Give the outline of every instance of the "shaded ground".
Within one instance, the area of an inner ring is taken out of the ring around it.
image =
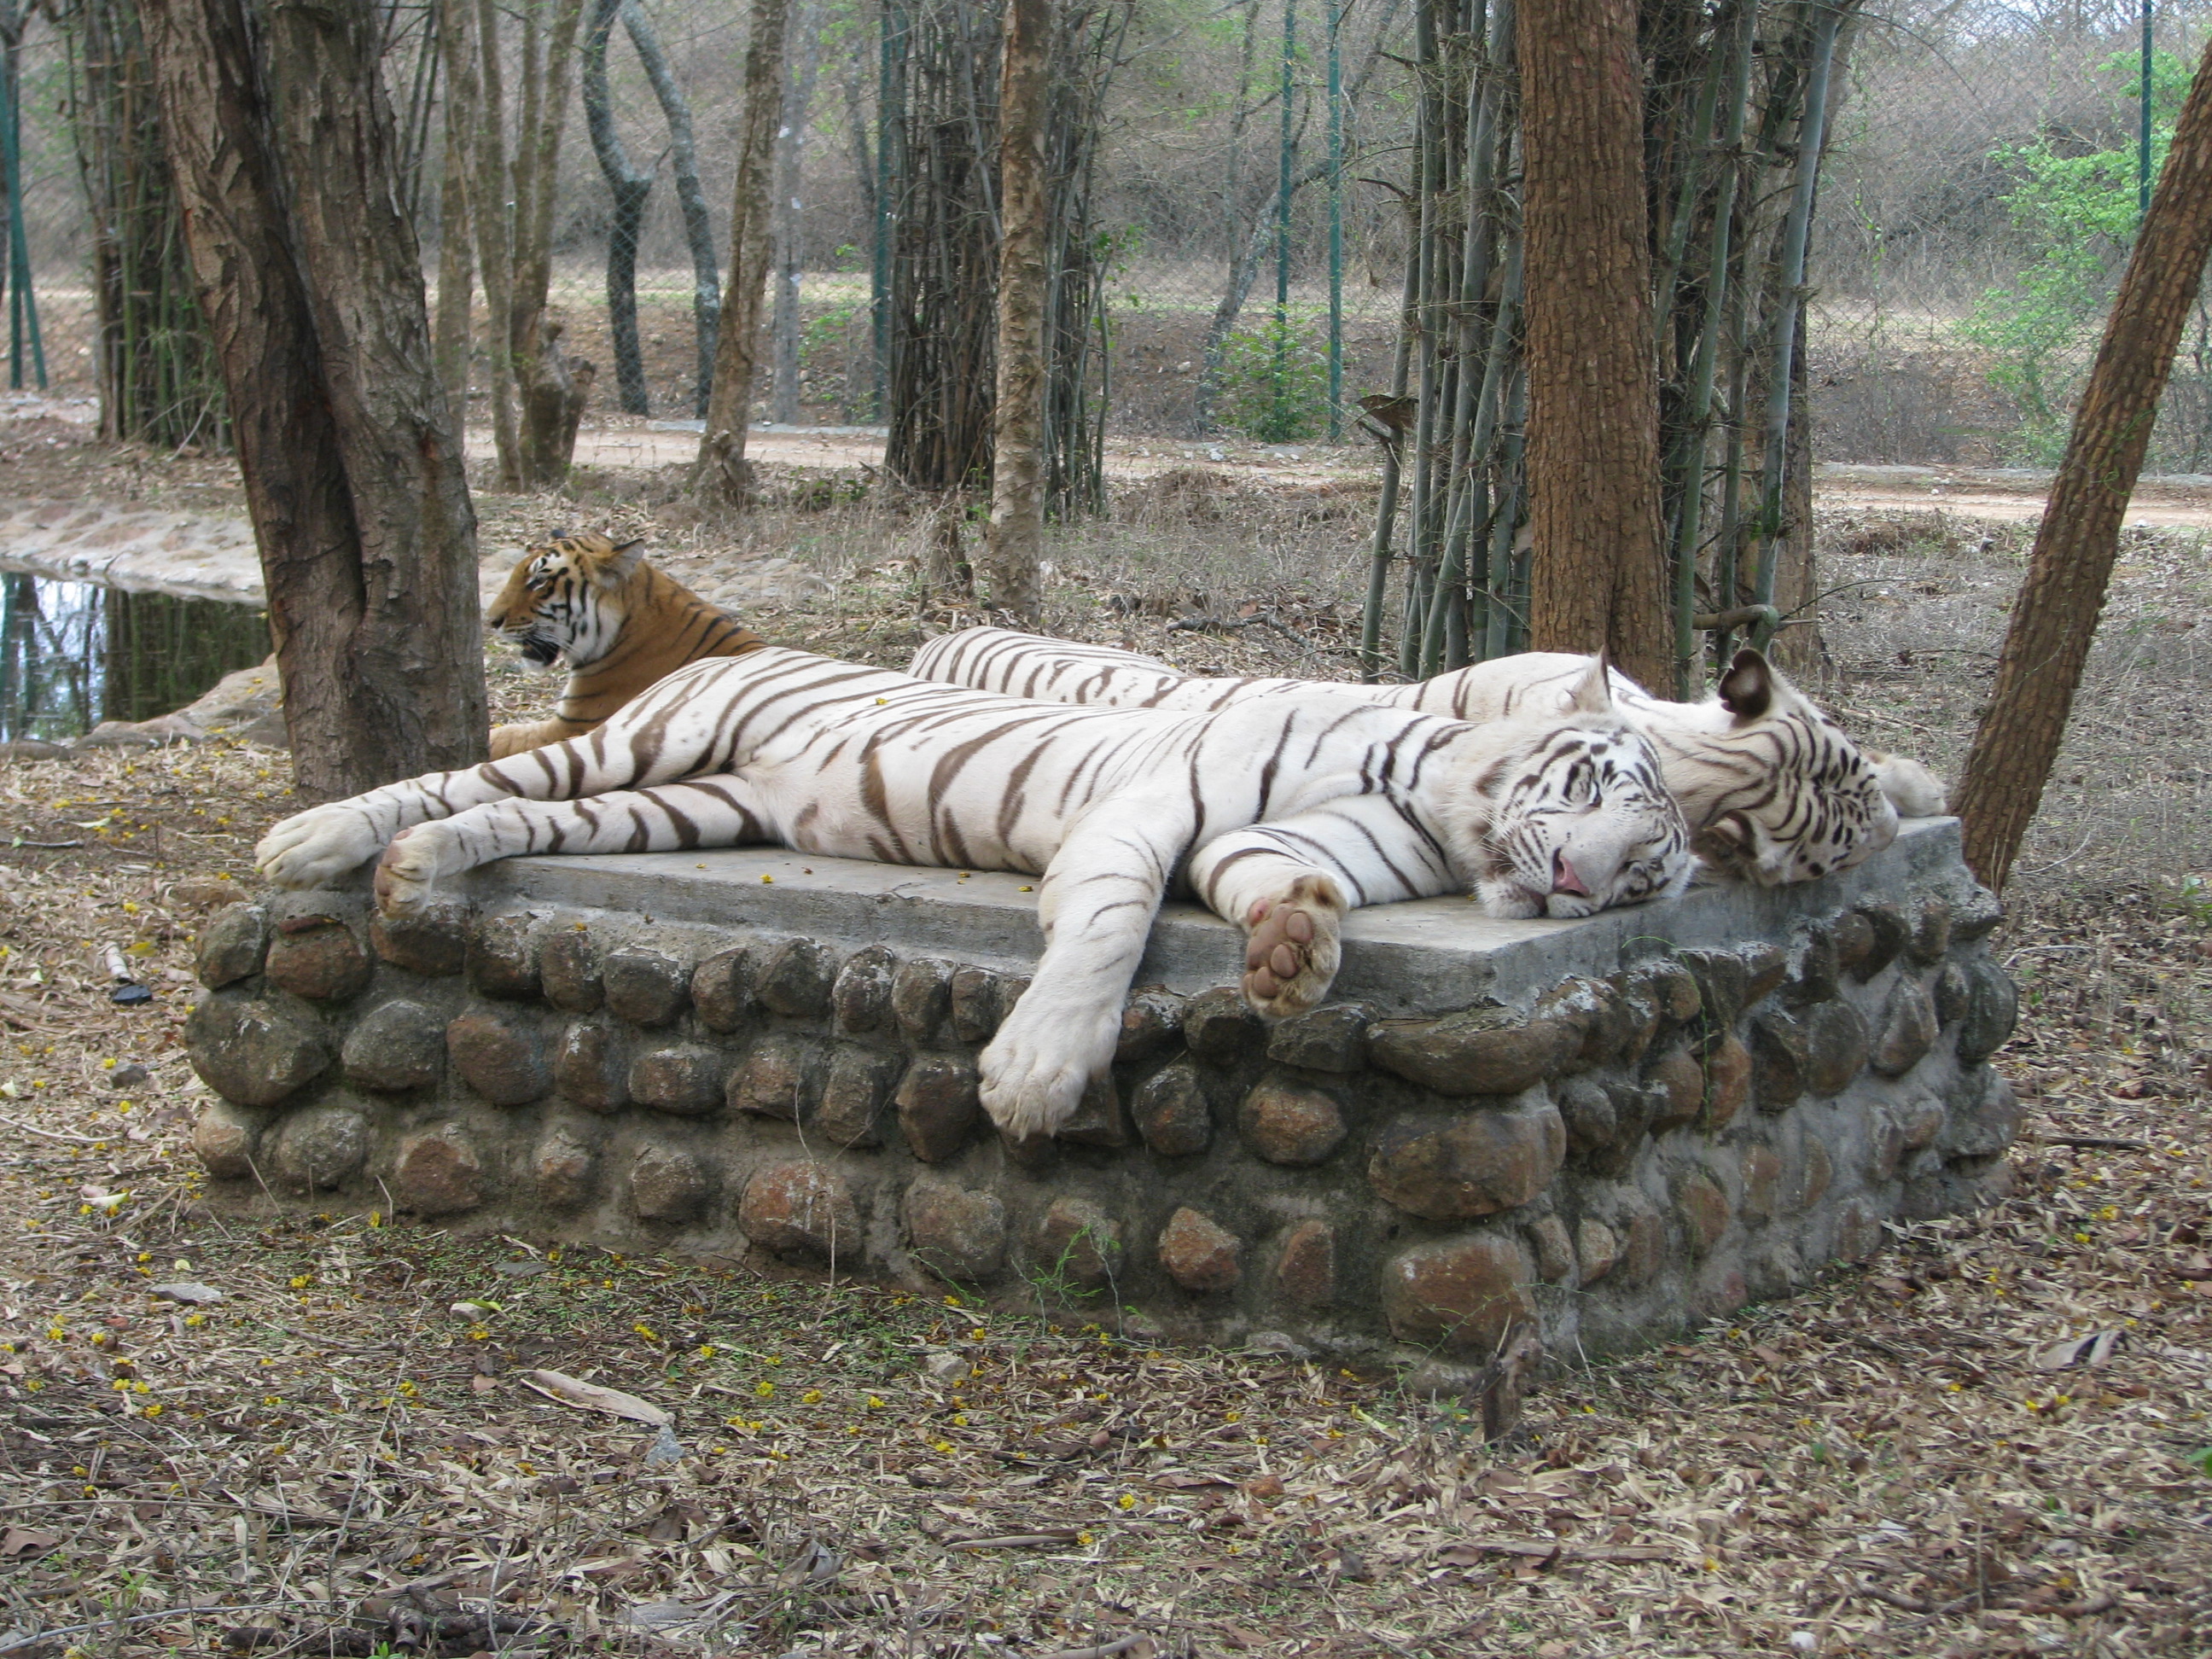
[[[2027,1017],[2002,1060],[2030,1107],[2012,1200],[1985,1215],[1898,1230],[1871,1266],[1621,1364],[1563,1357],[1512,1441],[1486,1449],[1457,1414],[1370,1376],[1283,1357],[1153,1347],[1140,1324],[1038,1285],[988,1310],[913,1288],[814,1285],[740,1263],[643,1261],[352,1218],[216,1215],[202,1204],[185,1131],[204,1094],[180,1054],[192,935],[210,906],[247,886],[251,839],[288,805],[282,757],[211,747],[0,769],[0,1654],[351,1651],[404,1638],[416,1652],[1041,1656],[1107,1646],[1169,1655],[2199,1654],[2212,1647],[2212,894],[2202,804],[2203,562],[2191,536],[2130,541],[2062,779],[1996,946],[2024,984]],[[1194,668],[1346,672],[1366,506],[1358,494],[1153,481],[1127,492],[1113,520],[1063,536],[1049,597],[1056,629],[1161,651]],[[1841,516],[1828,526],[1830,696],[1862,730],[1949,765],[1968,733],[2025,543],[2007,526]],[[650,530],[671,568],[705,589],[780,557],[824,583],[747,611],[769,637],[892,663],[955,615],[926,611],[912,592],[911,521],[898,504],[795,477],[736,529],[683,522],[634,477],[583,477],[578,500],[484,498],[492,533],[522,538],[559,522]],[[672,1449],[647,1426],[553,1403],[521,1380],[544,1366],[632,1392],[676,1414]],[[156,993],[145,1007],[112,1005],[100,949],[112,944]],[[551,688],[500,659],[493,684],[502,716],[544,702]],[[224,1292],[204,1307],[160,1299],[149,1286],[182,1280]],[[2106,1332],[2108,1352],[2052,1350]]]

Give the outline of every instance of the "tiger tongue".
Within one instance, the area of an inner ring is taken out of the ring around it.
[[[1564,852],[1560,851],[1554,854],[1554,877],[1552,890],[1555,894],[1561,893],[1589,896],[1589,890]]]

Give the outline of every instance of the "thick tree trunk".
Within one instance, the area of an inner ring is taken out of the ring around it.
[[[744,450],[758,349],[763,295],[770,262],[769,198],[779,115],[788,0],[752,0],[744,70],[745,105],[740,131],[732,213],[730,274],[723,301],[713,388],[693,483],[696,492],[729,506],[742,506],[750,493]]]
[[[1522,86],[1528,415],[1527,457],[1534,543],[1529,616],[1533,648],[1608,653],[1618,667],[1653,687],[1672,684],[1672,639],[1660,514],[1656,373],[1652,334],[1637,11],[1632,0],[1522,0],[1517,40]]]
[[[1000,90],[1001,235],[999,265],[992,505],[982,561],[989,606],[1030,626],[1037,620],[1045,485],[1045,312],[1047,299],[1047,187],[1042,149],[1051,18],[1049,0],[1006,0]]]
[[[187,246],[226,380],[276,638],[299,790],[312,799],[349,794],[406,775],[482,759],[488,722],[475,591],[474,529],[455,426],[434,370],[416,240],[396,203],[392,118],[378,82],[371,14],[273,0],[256,29],[242,0],[147,0],[143,14],[163,104],[165,139],[185,206]]]
[[[798,63],[785,88],[776,156],[773,215],[776,280],[772,320],[773,358],[769,419],[781,424],[796,422],[801,410],[801,287],[806,243],[801,194],[806,134],[823,49],[823,21],[817,9],[802,4],[799,14]]]
[[[1993,690],[1970,754],[1958,801],[1967,861],[1986,884],[2002,890],[2054,763],[2106,593],[2125,508],[2142,468],[2160,400],[2212,246],[2212,44],[2208,46],[2176,125],[2172,145],[2112,311],[2010,619]]]
[[[466,0],[439,0],[436,26],[446,82],[439,284],[434,328],[434,355],[457,430],[466,429],[474,264],[471,246],[471,183],[480,93]]]

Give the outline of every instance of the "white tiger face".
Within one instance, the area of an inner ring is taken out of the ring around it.
[[[1656,754],[1648,740],[1613,709],[1601,665],[1577,690],[1565,725],[1556,717],[1510,723],[1525,728],[1528,741],[1481,770],[1454,822],[1472,830],[1470,854],[1455,861],[1475,872],[1474,891],[1489,915],[1508,918],[1588,916],[1606,908],[1680,894],[1696,868],[1686,821],[1662,778]],[[1501,728],[1493,725],[1486,733],[1494,741]]]

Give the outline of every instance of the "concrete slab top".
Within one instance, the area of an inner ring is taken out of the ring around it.
[[[678,853],[523,858],[485,867],[469,878],[471,896],[494,910],[567,906],[634,915],[646,933],[660,922],[736,927],[949,957],[1020,973],[1030,971],[1044,945],[1036,915],[1037,877],[879,864],[803,854],[777,846]],[[1680,899],[1571,920],[1498,921],[1484,915],[1470,897],[1443,897],[1355,910],[1346,922],[1343,966],[1333,994],[1401,1012],[1437,1012],[1492,996],[1506,1001],[1571,972],[1606,973],[1646,940],[1650,949],[1717,947],[1786,933],[1791,921],[1915,887],[1972,885],[1960,860],[1956,819],[1909,820],[1893,845],[1852,870],[1816,882],[1771,890],[1730,884],[1696,888]],[[1243,968],[1241,930],[1194,903],[1164,905],[1135,981],[1188,994],[1237,982]]]

